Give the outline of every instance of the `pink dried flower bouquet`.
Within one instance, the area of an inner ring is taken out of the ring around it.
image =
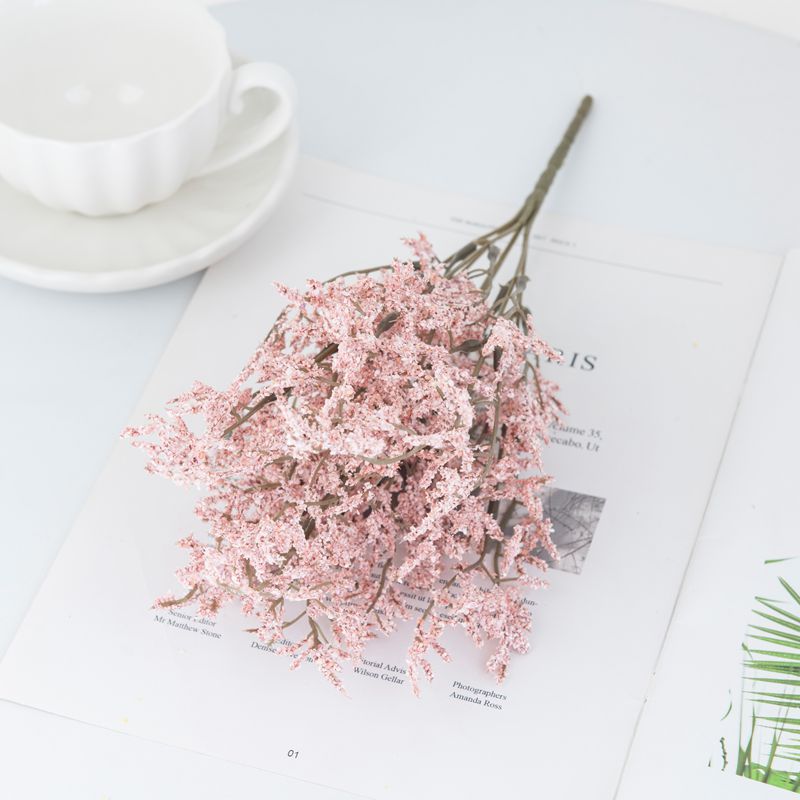
[[[560,408],[555,386],[540,375],[539,360],[558,357],[536,334],[522,298],[529,231],[548,189],[591,105],[586,97],[532,194],[514,218],[440,262],[424,235],[408,241],[413,259],[344,275],[326,283],[310,280],[304,292],[278,287],[288,302],[270,333],[229,388],[223,391],[199,383],[169,404],[167,412],[123,433],[150,456],[147,470],[205,490],[196,512],[209,529],[207,542],[188,536],[180,542],[190,557],[177,576],[189,591],[181,597],[165,596],[156,602],[160,607],[194,603],[202,615],[213,615],[231,601],[259,622],[252,632],[290,656],[295,667],[308,658],[338,687],[342,659],[359,660],[372,637],[394,634],[399,622],[417,616],[406,663],[415,693],[420,675],[432,679],[429,651],[450,659],[440,640],[444,629],[461,625],[476,644],[494,643],[487,669],[502,681],[512,652],[525,653],[531,618],[520,588],[541,586],[548,559],[557,557],[539,495],[543,483],[541,448]],[[523,244],[515,273],[491,299],[496,274],[519,238]],[[405,603],[403,591],[429,598],[421,614]],[[201,433],[193,432],[186,419],[201,416]]]

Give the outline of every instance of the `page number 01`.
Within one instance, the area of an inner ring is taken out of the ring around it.
[[[287,757],[297,759],[299,756],[299,750],[289,749],[287,753]]]

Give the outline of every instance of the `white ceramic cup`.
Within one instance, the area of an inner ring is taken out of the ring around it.
[[[125,214],[169,197],[188,179],[227,167],[260,150],[284,132],[293,115],[294,86],[284,69],[267,63],[247,63],[233,70],[224,30],[197,0],[0,0],[0,174],[10,185],[50,207],[92,215]],[[227,115],[242,111],[245,93],[252,88],[270,89],[278,98],[272,110],[233,150],[226,148],[224,157],[212,154]]]

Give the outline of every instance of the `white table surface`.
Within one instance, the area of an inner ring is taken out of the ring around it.
[[[657,233],[778,252],[800,244],[800,45],[794,41],[684,10],[630,0],[455,0],[386,2],[306,0],[300,3],[247,0],[213,9],[228,29],[232,48],[251,57],[274,60],[287,66],[299,82],[302,148],[308,153],[380,175],[514,203],[527,191],[583,92],[592,91],[597,101],[593,115],[551,197],[552,210]],[[3,424],[0,477],[0,654],[4,651],[198,282],[197,276],[154,289],[105,297],[58,294],[0,280],[0,408]]]
[[[800,37],[800,8],[795,0],[652,0],[652,2],[661,2],[721,16],[727,19],[743,22],[786,36]],[[230,0],[216,0],[216,2],[225,2]]]

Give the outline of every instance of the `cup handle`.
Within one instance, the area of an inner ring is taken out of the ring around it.
[[[256,153],[279,137],[287,128],[292,118],[295,102],[295,89],[293,81],[287,72],[278,65],[260,62],[244,63],[234,70],[229,94],[228,113],[239,114],[244,110],[244,95],[252,88],[267,88],[277,95],[278,103],[263,122],[247,135],[235,149],[218,156],[212,155],[209,161],[192,177],[202,177],[233,165]]]

